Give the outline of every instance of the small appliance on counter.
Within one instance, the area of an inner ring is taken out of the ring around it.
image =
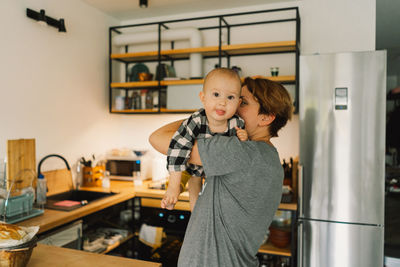
[[[135,177],[140,177],[141,165],[141,160],[136,157],[122,156],[107,156],[106,171],[110,172],[110,179],[122,180],[133,181]]]
[[[149,163],[150,158],[144,157],[147,151],[143,150],[131,150],[125,149],[123,150],[115,149],[106,156],[106,165],[105,170],[110,173],[109,177],[110,179],[130,181],[140,180],[141,181],[147,178],[147,165],[142,163]]]

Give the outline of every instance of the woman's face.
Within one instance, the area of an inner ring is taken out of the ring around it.
[[[242,101],[239,107],[237,112],[240,117],[244,119],[245,123],[245,128],[247,131],[250,137],[255,134],[258,124],[260,118],[259,113],[260,104],[258,102],[250,92],[247,87],[248,86],[243,86],[242,88],[241,95]]]

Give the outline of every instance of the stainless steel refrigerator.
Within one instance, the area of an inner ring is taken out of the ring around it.
[[[386,51],[373,51],[369,52],[357,52],[300,56],[300,106],[299,110],[300,128],[300,152],[298,242],[298,252],[297,259],[299,267],[372,267],[383,266],[384,224],[384,174],[386,94]]]

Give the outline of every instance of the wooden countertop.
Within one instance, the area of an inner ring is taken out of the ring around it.
[[[44,214],[24,221],[18,222],[17,225],[24,226],[40,226],[39,234],[59,226],[98,211],[136,197],[145,197],[146,199],[142,201],[142,206],[155,207],[160,207],[160,202],[165,191],[161,190],[147,189],[147,183],[139,187],[134,187],[132,182],[122,181],[111,181],[111,185],[110,189],[106,189],[99,187],[82,187],[83,190],[113,192],[117,194],[105,198],[94,201],[85,206],[71,211],[62,211],[49,209],[45,209]],[[184,192],[179,198],[179,201],[176,206],[177,209],[190,210],[188,193]]]
[[[32,255],[27,267],[36,267],[59,266],[67,267],[84,266],[94,266],[98,267],[105,266],[121,266],[144,267],[161,267],[160,263],[151,262],[120,257],[93,253],[77,250],[46,245],[37,243],[37,247],[33,249]]]
[[[54,228],[101,210],[136,197],[141,197],[141,205],[145,207],[150,207],[159,208],[161,200],[165,192],[164,190],[148,189],[148,182],[146,182],[141,186],[134,187],[132,182],[124,181],[111,181],[110,189],[106,189],[99,187],[82,187],[83,190],[113,192],[117,194],[101,199],[92,202],[85,206],[71,211],[64,211],[45,209],[44,214],[18,223],[16,225],[25,226],[40,226],[39,234]],[[189,198],[188,192],[184,192],[179,196],[179,200],[174,209],[190,211]],[[278,208],[285,210],[297,210],[297,203],[282,203]]]
[[[141,186],[134,187],[132,182],[120,181],[111,181],[111,187],[107,190],[100,187],[86,187],[80,189],[94,191],[110,191],[117,194],[92,202],[85,206],[68,212],[55,210],[46,209],[43,215],[38,216],[18,223],[17,224],[23,226],[40,226],[39,234],[52,229],[106,208],[136,197],[141,197],[141,206],[159,208],[161,200],[165,192],[164,190],[148,189],[148,182]],[[107,256],[63,248],[49,247],[39,243],[38,246],[34,249],[32,257],[28,267],[35,266],[58,266],[60,257],[63,259],[64,266],[80,266],[82,261],[91,263],[93,260],[93,264],[89,264],[90,267],[95,264],[101,266],[118,266],[124,264],[131,266],[161,266],[153,263],[143,263],[140,261],[135,261],[118,257]],[[291,255],[289,248],[281,249],[277,249],[271,245],[265,245],[261,247],[260,252],[287,256]],[[179,200],[175,208],[181,210],[190,210],[188,191],[180,195]],[[296,211],[297,207],[297,203],[281,203],[278,209]]]

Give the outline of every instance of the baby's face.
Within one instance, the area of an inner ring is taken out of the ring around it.
[[[202,102],[207,115],[207,117],[210,123],[214,122],[218,122],[225,121],[232,117],[236,112],[241,100],[240,99],[240,83],[233,78],[219,75],[215,75],[208,80],[204,87],[202,92],[200,92],[200,98]]]

